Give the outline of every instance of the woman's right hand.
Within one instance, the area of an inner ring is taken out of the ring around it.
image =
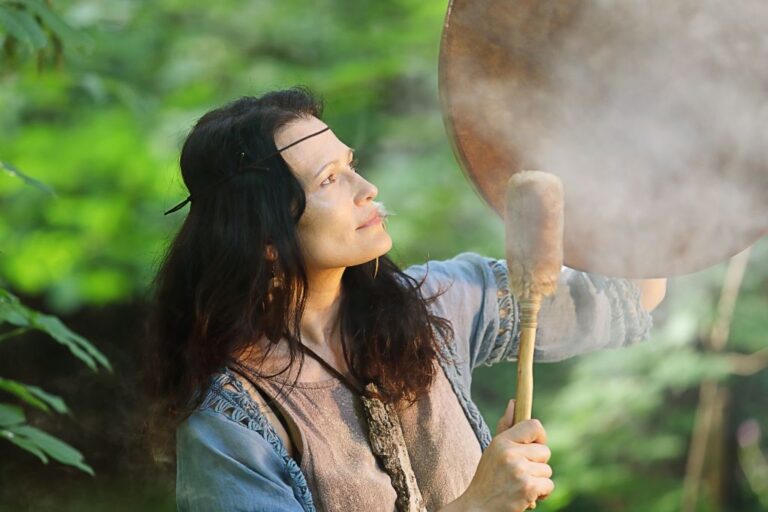
[[[535,508],[537,500],[546,498],[554,489],[551,467],[547,463],[551,454],[550,450],[546,445],[546,433],[541,423],[535,419],[523,421],[513,426],[514,420],[514,400],[510,400],[504,415],[498,422],[496,435],[481,456],[476,472],[468,488],[455,503],[463,505],[455,510],[478,511],[492,511],[521,512],[529,508]]]

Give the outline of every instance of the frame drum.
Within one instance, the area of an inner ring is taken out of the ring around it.
[[[618,277],[647,278],[671,276],[697,271],[733,256],[768,232],[768,41],[768,1],[744,0],[735,3],[718,0],[646,0],[626,2],[603,0],[452,0],[448,7],[440,49],[439,90],[444,121],[458,161],[482,197],[503,217],[506,180],[519,170],[538,169],[559,175],[565,190],[564,263],[572,268]]]

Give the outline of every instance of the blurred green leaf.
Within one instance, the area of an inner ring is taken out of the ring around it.
[[[15,436],[7,439],[24,448],[33,447],[48,456],[64,464],[74,466],[82,471],[94,476],[93,468],[84,463],[84,459],[81,453],[70,445],[51,435],[37,428],[27,425],[11,425],[4,429]]]
[[[15,17],[16,10],[7,6],[0,4],[0,27],[4,28],[6,33],[13,37],[18,41],[31,47],[32,46],[32,42],[24,26]]]
[[[0,426],[4,427],[23,423],[25,419],[24,411],[20,407],[11,405],[10,404],[0,403]]]
[[[19,436],[14,432],[1,428],[0,429],[0,437],[5,439],[23,449],[37,456],[42,462],[46,464],[48,463],[48,459],[41,449],[34,443],[23,437]]]
[[[7,322],[17,326],[28,327],[44,331],[61,344],[67,347],[73,355],[82,361],[96,372],[98,363],[112,372],[111,365],[105,356],[85,338],[72,331],[63,324],[59,318],[34,311],[22,305],[17,297],[6,290],[0,289],[0,323]]]
[[[37,328],[46,332],[59,342],[68,347],[73,354],[95,371],[97,367],[96,363],[100,364],[111,372],[112,368],[108,360],[99,350],[83,337],[67,328],[58,317],[41,314],[37,314],[34,318],[31,326]]]
[[[12,8],[4,9],[5,14],[17,24],[26,34],[26,40],[34,50],[39,50],[47,46],[48,42],[47,37],[32,15],[23,10]]]
[[[7,162],[0,161],[0,169],[4,170],[13,176],[22,180],[23,182],[51,195],[55,196],[55,193],[53,189],[47,185],[21,172],[18,168]]]
[[[47,412],[49,411],[49,407],[54,409],[58,413],[66,413],[70,412],[62,398],[47,392],[38,387],[8,379],[0,377],[0,389],[16,396],[20,399],[31,405]]]
[[[87,37],[82,33],[74,29],[63,20],[41,0],[11,0],[11,3],[26,7],[30,12],[38,16],[45,25],[47,27],[60,38],[65,45],[69,47],[74,46],[82,46],[88,42]]]

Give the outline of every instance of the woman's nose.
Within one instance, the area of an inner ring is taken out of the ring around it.
[[[361,176],[360,178],[362,182],[361,189],[358,195],[358,202],[363,203],[374,199],[378,194],[378,188],[373,184]]]

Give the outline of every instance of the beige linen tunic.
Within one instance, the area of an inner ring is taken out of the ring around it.
[[[302,453],[300,468],[304,471],[317,511],[394,511],[396,496],[389,477],[378,463],[370,448],[361,400],[338,379],[334,377],[323,381],[299,383],[289,393],[280,395],[280,403],[300,429],[301,440],[294,440]],[[436,378],[429,392],[412,406],[399,412],[404,437],[414,472],[427,510],[434,511],[455,499],[466,490],[476,470],[482,451],[476,435],[469,423],[448,380],[438,364]],[[273,382],[258,378],[257,384],[272,398],[276,398],[283,381]]]

